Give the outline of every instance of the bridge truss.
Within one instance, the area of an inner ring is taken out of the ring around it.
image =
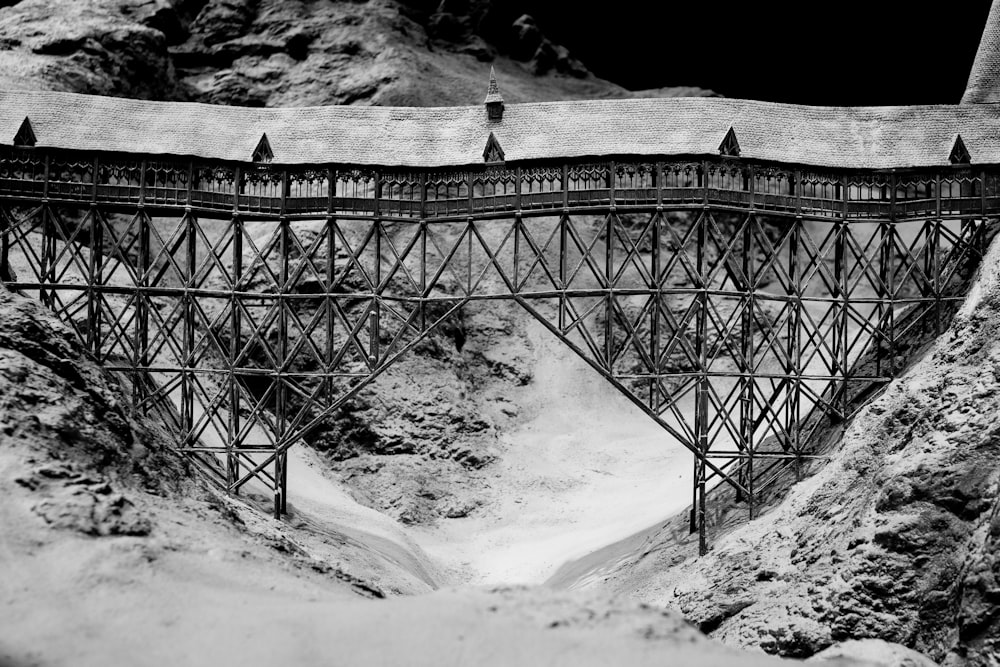
[[[787,464],[812,455],[817,430],[848,417],[872,388],[887,383],[906,361],[902,343],[916,330],[940,331],[964,279],[981,254],[983,229],[1000,208],[1000,171],[963,165],[908,171],[823,170],[728,157],[658,160],[623,157],[612,160],[497,164],[439,171],[328,165],[205,162],[136,155],[95,155],[48,149],[7,147],[0,152],[0,273],[9,288],[36,296],[70,325],[91,354],[130,386],[135,411],[158,415],[176,430],[179,445],[219,486],[233,494],[258,481],[272,494],[275,517],[287,508],[287,449],[316,431],[356,394],[458,310],[479,301],[514,300],[693,454],[692,524],[705,550],[706,496],[713,484],[729,484],[752,510],[761,491]]]

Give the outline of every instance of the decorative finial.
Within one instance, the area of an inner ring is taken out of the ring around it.
[[[497,82],[494,68],[491,65],[490,75],[487,94],[484,103],[487,110],[488,119],[491,121],[498,121],[502,120],[504,107],[504,103]]]
[[[274,154],[267,137],[266,133],[263,133],[252,155],[252,161],[256,163],[268,163],[272,161],[274,157]]]
[[[733,127],[731,126],[728,131],[719,147],[720,154],[723,156],[738,157],[741,150]]]
[[[949,159],[952,164],[971,164],[971,156],[963,141],[960,134],[957,135],[952,149],[950,154]]]
[[[35,146],[37,140],[29,119],[26,115],[23,121],[13,140],[13,146],[30,147]]]

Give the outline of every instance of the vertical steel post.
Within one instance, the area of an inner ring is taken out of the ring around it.
[[[889,221],[879,222],[880,253],[879,260],[879,282],[877,293],[879,299],[878,308],[878,329],[874,337],[876,370],[876,376],[881,377],[884,373],[887,360],[890,375],[894,374],[894,359],[892,351],[892,330],[891,322],[893,317],[892,294],[889,288],[892,271],[892,245],[896,228],[896,192],[898,187],[895,172],[891,176],[891,186],[892,190]],[[885,348],[886,354],[882,353]]]
[[[240,445],[241,418],[240,413],[241,395],[240,386],[241,378],[237,371],[240,365],[240,354],[242,347],[242,321],[240,309],[241,300],[238,294],[242,289],[243,259],[243,241],[244,231],[242,218],[235,214],[231,217],[232,235],[232,289],[230,303],[229,387],[229,400],[230,406],[228,431],[226,445],[226,470],[227,488],[230,493],[238,494],[239,490],[235,484],[240,478],[240,463],[237,449]]]
[[[925,281],[920,287],[920,297],[922,302],[927,299],[931,299],[934,304],[930,307],[934,314],[929,318],[925,315],[920,316],[920,332],[928,331],[928,327],[933,326],[937,336],[937,279],[934,270],[934,258],[937,254],[938,230],[938,222],[941,218],[940,198],[938,204],[938,211],[933,220],[926,220],[920,232],[924,238],[924,243],[921,253],[923,261],[922,269]],[[963,220],[960,224],[964,227],[967,221]],[[932,325],[928,320],[935,320]],[[921,308],[925,305],[921,302]]]
[[[664,213],[662,202],[663,162],[657,162],[655,179],[656,195],[656,211],[653,216],[651,260],[652,292],[651,297],[654,301],[650,326],[650,348],[651,358],[654,364],[653,376],[650,380],[649,397],[649,408],[651,412],[658,414],[661,372],[660,353],[660,309],[662,304],[661,267],[661,238]]]
[[[520,166],[515,168],[515,212],[520,213],[522,209],[522,170]]]
[[[613,160],[608,163],[607,186],[609,194],[609,205],[612,211],[614,210],[616,203],[616,196],[615,192],[616,188],[616,164]]]
[[[420,191],[419,214],[419,219],[424,220],[427,215],[427,172],[421,172],[419,182]]]
[[[326,386],[327,400],[332,400],[334,387],[332,375],[334,371],[333,364],[336,353],[336,325],[334,304],[336,298],[334,294],[336,279],[336,219],[331,214],[327,220],[326,276],[327,276],[324,300],[326,311],[326,342],[324,363],[326,374],[325,378]]]
[[[144,385],[148,377],[149,360],[148,356],[149,342],[149,296],[150,234],[150,220],[141,209],[138,214],[139,232],[139,242],[137,274],[139,278],[135,292],[135,312],[134,351],[132,385],[133,395],[133,407],[137,410],[145,398]],[[99,319],[95,323],[96,327],[100,325]],[[98,335],[98,346],[100,343],[100,335]]]
[[[695,345],[699,360],[699,374],[695,397],[696,406],[695,423],[696,446],[700,454],[695,463],[695,493],[696,505],[693,509],[697,517],[696,523],[699,534],[699,555],[707,554],[707,518],[706,503],[707,481],[707,467],[705,463],[709,447],[709,427],[708,411],[709,393],[707,328],[708,306],[708,285],[705,278],[706,274],[706,217],[710,214],[707,204],[698,222],[696,263],[698,277],[699,303]]]
[[[474,211],[474,183],[472,171],[465,171],[465,179],[467,190],[467,213],[471,215]]]
[[[612,162],[609,170],[610,192],[610,209],[605,221],[605,282],[607,291],[605,297],[605,313],[604,342],[605,366],[611,373],[614,350],[613,321],[614,289],[613,281],[614,275],[614,220],[616,213],[614,194],[614,163]]]
[[[839,362],[843,375],[841,396],[842,414],[845,419],[849,412],[850,390],[849,343],[848,330],[850,318],[850,269],[847,265],[846,249],[847,237],[850,232],[849,221],[845,219],[839,222],[835,250],[835,279],[839,287],[840,305],[839,318],[837,322],[838,336],[840,342],[839,351],[840,355]]]
[[[942,219],[941,204],[941,174],[939,173],[935,178],[936,187],[934,200],[935,208],[934,222],[937,223]],[[924,245],[927,246],[934,242],[932,239],[936,239],[938,235],[931,233],[931,239],[925,239]],[[928,234],[927,225],[925,221],[923,232],[925,236]],[[967,224],[964,219],[960,224],[965,232],[965,225]],[[936,281],[936,278],[931,278],[929,273],[924,273],[928,278]],[[937,249],[935,246],[933,254],[937,254]],[[966,234],[960,234],[961,238],[965,238]],[[925,289],[921,286],[921,293]],[[923,324],[920,329],[923,330]]]
[[[742,364],[740,407],[740,416],[741,438],[746,451],[746,462],[744,468],[743,483],[747,490],[747,498],[749,517],[754,519],[756,500],[754,493],[754,464],[755,444],[754,421],[755,368],[754,359],[754,318],[756,285],[755,280],[755,258],[752,226],[756,220],[755,214],[751,214],[743,231],[742,268],[746,282],[744,300],[744,309],[741,324],[741,348]]]
[[[799,425],[801,389],[801,346],[799,342],[801,326],[802,297],[801,280],[799,269],[799,253],[800,237],[803,224],[802,216],[798,215],[794,220],[790,238],[788,255],[792,313],[789,319],[787,345],[789,388],[786,402],[788,423],[786,432],[789,439],[789,445],[797,457],[801,456],[800,429]],[[797,458],[797,467],[801,460]],[[799,473],[798,466],[795,473]]]
[[[830,331],[832,339],[831,350],[831,365],[833,376],[833,393],[831,401],[835,409],[839,405],[838,419],[846,419],[846,367],[844,362],[846,341],[841,324],[845,316],[843,303],[845,278],[843,276],[845,249],[844,231],[847,223],[849,204],[849,182],[846,174],[842,179],[842,205],[841,216],[834,224],[834,281],[831,292],[831,302],[830,307],[833,313]]]
[[[980,219],[972,221],[974,238],[974,242],[973,247],[978,258],[982,258],[986,251],[985,242],[985,229],[987,210],[986,184],[987,184],[985,167],[979,170],[980,188]]]
[[[46,153],[44,160],[43,202],[42,211],[43,220],[42,231],[42,244],[40,260],[40,282],[43,286],[40,290],[40,301],[49,309],[54,309],[54,291],[45,289],[43,285],[55,283],[55,270],[54,263],[56,252],[54,239],[55,234],[52,216],[49,205],[50,156]]]
[[[473,288],[473,270],[472,266],[474,229],[474,217],[469,215],[466,219],[466,229],[465,233],[466,247],[466,294],[471,295]]]
[[[566,329],[566,295],[568,272],[568,264],[567,250],[569,209],[568,192],[568,166],[564,162],[563,167],[563,209],[559,224],[559,282],[558,289],[560,290],[558,308],[558,326],[560,332],[565,333]],[[544,253],[544,247],[539,250]],[[543,262],[545,258],[540,258]]]
[[[13,280],[13,276],[10,269],[9,260],[9,246],[10,242],[9,235],[9,216],[6,207],[0,211],[0,281],[6,281]]]
[[[193,183],[193,162],[189,162],[189,175],[187,187],[187,202],[181,223],[184,227],[183,236],[186,241],[184,287],[184,293],[182,297],[182,331],[181,352],[182,358],[178,360],[181,374],[181,420],[182,444],[186,447],[194,446],[193,435],[193,379],[191,371],[194,345],[194,315],[193,298],[191,291],[194,287],[194,280],[196,261],[196,236],[193,212],[191,206]]]
[[[148,379],[151,360],[149,354],[149,326],[150,294],[148,289],[150,285],[151,252],[151,225],[148,216],[142,215],[139,219],[139,249],[137,273],[139,278],[137,301],[137,307],[142,306],[137,312],[139,327],[136,342],[136,355],[142,379]],[[146,396],[144,390],[139,397],[140,401],[145,400]]]
[[[879,254],[879,283],[877,294],[879,299],[878,312],[879,329],[874,337],[875,349],[875,377],[882,377],[885,365],[882,341],[886,340],[890,376],[894,374],[895,362],[893,358],[892,305],[892,293],[889,289],[892,272],[891,259],[889,251],[896,228],[897,208],[896,200],[899,182],[894,171],[890,176],[892,191],[889,206],[889,221],[879,223],[879,238],[881,250]]]
[[[419,281],[420,298],[418,306],[419,308],[419,323],[420,331],[424,333],[427,329],[426,313],[428,281],[427,276],[428,272],[427,259],[428,238],[429,228],[428,224],[426,220],[420,220],[418,233],[420,236],[420,270]]]
[[[420,299],[418,303],[419,325],[421,333],[426,330],[426,276],[427,272],[426,261],[427,235],[428,230],[427,221],[427,175],[425,171],[420,177],[420,207],[419,211],[418,232],[420,236],[421,249],[420,264]],[[375,331],[378,324],[377,316],[372,319],[372,331]],[[377,334],[372,340],[372,349],[377,348],[378,344]],[[470,205],[468,215],[468,220],[472,220],[472,210]],[[381,264],[381,255],[379,252],[377,260],[379,268]],[[470,190],[469,199],[471,204],[471,179],[469,183]],[[434,211],[440,211],[439,207]],[[379,231],[381,232],[381,225]]]
[[[149,293],[146,287],[149,256],[150,222],[145,210],[146,192],[146,177],[147,163],[144,159],[140,164],[139,191],[136,216],[139,224],[139,264],[137,272],[140,276],[139,284],[136,285],[134,301],[134,351],[132,363],[132,376],[133,410],[138,411],[138,407],[144,399],[143,387],[148,377],[148,361],[146,357],[148,348],[149,302]],[[100,326],[99,320],[94,323]],[[97,274],[100,276],[100,267]]]
[[[101,281],[103,269],[103,243],[100,237],[102,227],[96,205],[98,172],[99,168],[97,156],[92,160],[92,179],[90,196],[89,217],[90,222],[89,237],[90,255],[88,283],[88,318],[87,345],[96,358],[100,360],[100,319],[102,310],[100,306],[101,293],[95,288]]]
[[[335,264],[336,250],[336,234],[335,201],[337,172],[332,168],[328,168],[328,192],[326,237],[326,282],[324,300],[326,311],[326,333],[325,364],[326,376],[324,380],[326,384],[326,391],[328,400],[332,397],[333,393],[332,365],[336,350],[335,343],[335,314],[333,304],[334,299],[333,295],[336,278],[336,268]]]
[[[185,287],[183,298],[183,327],[181,367],[182,379],[181,385],[182,399],[181,422],[184,447],[191,447],[196,444],[193,435],[194,413],[194,372],[195,326],[194,290],[196,281],[197,239],[194,216],[189,212],[184,218],[186,240]]]
[[[373,280],[374,286],[369,313],[369,348],[368,361],[370,370],[374,371],[378,364],[380,355],[379,344],[380,305],[382,275],[382,241],[383,231],[380,207],[381,187],[377,186],[375,192],[376,196],[375,207],[375,215],[373,220],[375,240],[374,251]],[[425,182],[426,175],[421,176],[421,213],[423,213],[424,199],[426,193]],[[380,183],[380,174],[376,174],[376,183]]]
[[[929,224],[929,229],[925,232],[928,236],[925,243],[926,259],[925,273],[929,284],[930,295],[933,300],[932,311],[933,311],[931,327],[935,336],[939,336],[943,331],[943,316],[942,299],[946,284],[940,278],[940,261],[943,219],[936,219]],[[959,223],[965,232],[959,234],[960,238],[969,237],[969,242],[975,246],[976,238],[976,220],[966,219]]]
[[[97,286],[102,282],[103,262],[103,244],[101,238],[102,227],[95,203],[92,199],[89,209],[89,273],[87,281],[88,307],[87,347],[99,362],[101,358],[101,294]]]
[[[515,291],[519,293],[521,289],[520,276],[520,263],[522,214],[519,212],[515,214],[513,236],[514,243],[513,250],[513,283]]]
[[[568,163],[562,163],[561,168],[562,203],[563,210],[565,214],[568,214],[569,203],[568,196],[569,189],[568,186]]]
[[[288,329],[289,320],[288,313],[289,304],[286,298],[289,291],[289,255],[290,251],[289,232],[289,221],[283,210],[279,220],[279,288],[276,297],[278,305],[278,327],[275,354],[277,365],[275,376],[276,408],[276,448],[282,450],[286,447],[288,414],[289,410],[287,384],[285,377],[289,372],[290,365],[287,353]],[[274,517],[279,519],[286,510],[287,456],[286,450],[276,453],[274,464]]]
[[[336,223],[333,195],[334,191],[335,175],[331,168],[330,173],[330,198],[328,204],[326,231],[326,282],[324,298],[324,303],[326,310],[326,340],[324,364],[325,375],[324,379],[326,398],[327,402],[333,400],[334,393],[333,364],[337,350],[336,343],[335,297],[334,293],[336,281]]]

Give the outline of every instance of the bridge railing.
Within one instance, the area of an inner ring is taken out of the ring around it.
[[[383,169],[344,165],[295,166],[251,163],[220,163],[149,156],[86,155],[65,151],[9,147],[0,149],[0,188],[10,196],[89,203],[141,204],[168,208],[189,206],[202,211],[239,212],[244,215],[275,218],[284,215],[345,215],[434,219],[482,214],[592,208],[711,205],[817,218],[867,220],[979,215],[1000,209],[1000,168],[959,165],[919,170],[831,170],[744,161],[736,158],[650,160],[644,157],[613,160],[487,165],[453,169]]]

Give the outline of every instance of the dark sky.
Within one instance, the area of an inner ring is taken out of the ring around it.
[[[719,0],[664,0],[648,3],[581,0],[542,0],[535,11],[535,18],[551,40],[565,45],[595,73],[631,89],[678,85],[694,85],[710,88],[730,97],[825,105],[860,105],[956,103],[960,100],[990,6],[990,0],[934,0],[930,2],[887,0],[801,0],[797,2],[754,0],[730,3]]]

